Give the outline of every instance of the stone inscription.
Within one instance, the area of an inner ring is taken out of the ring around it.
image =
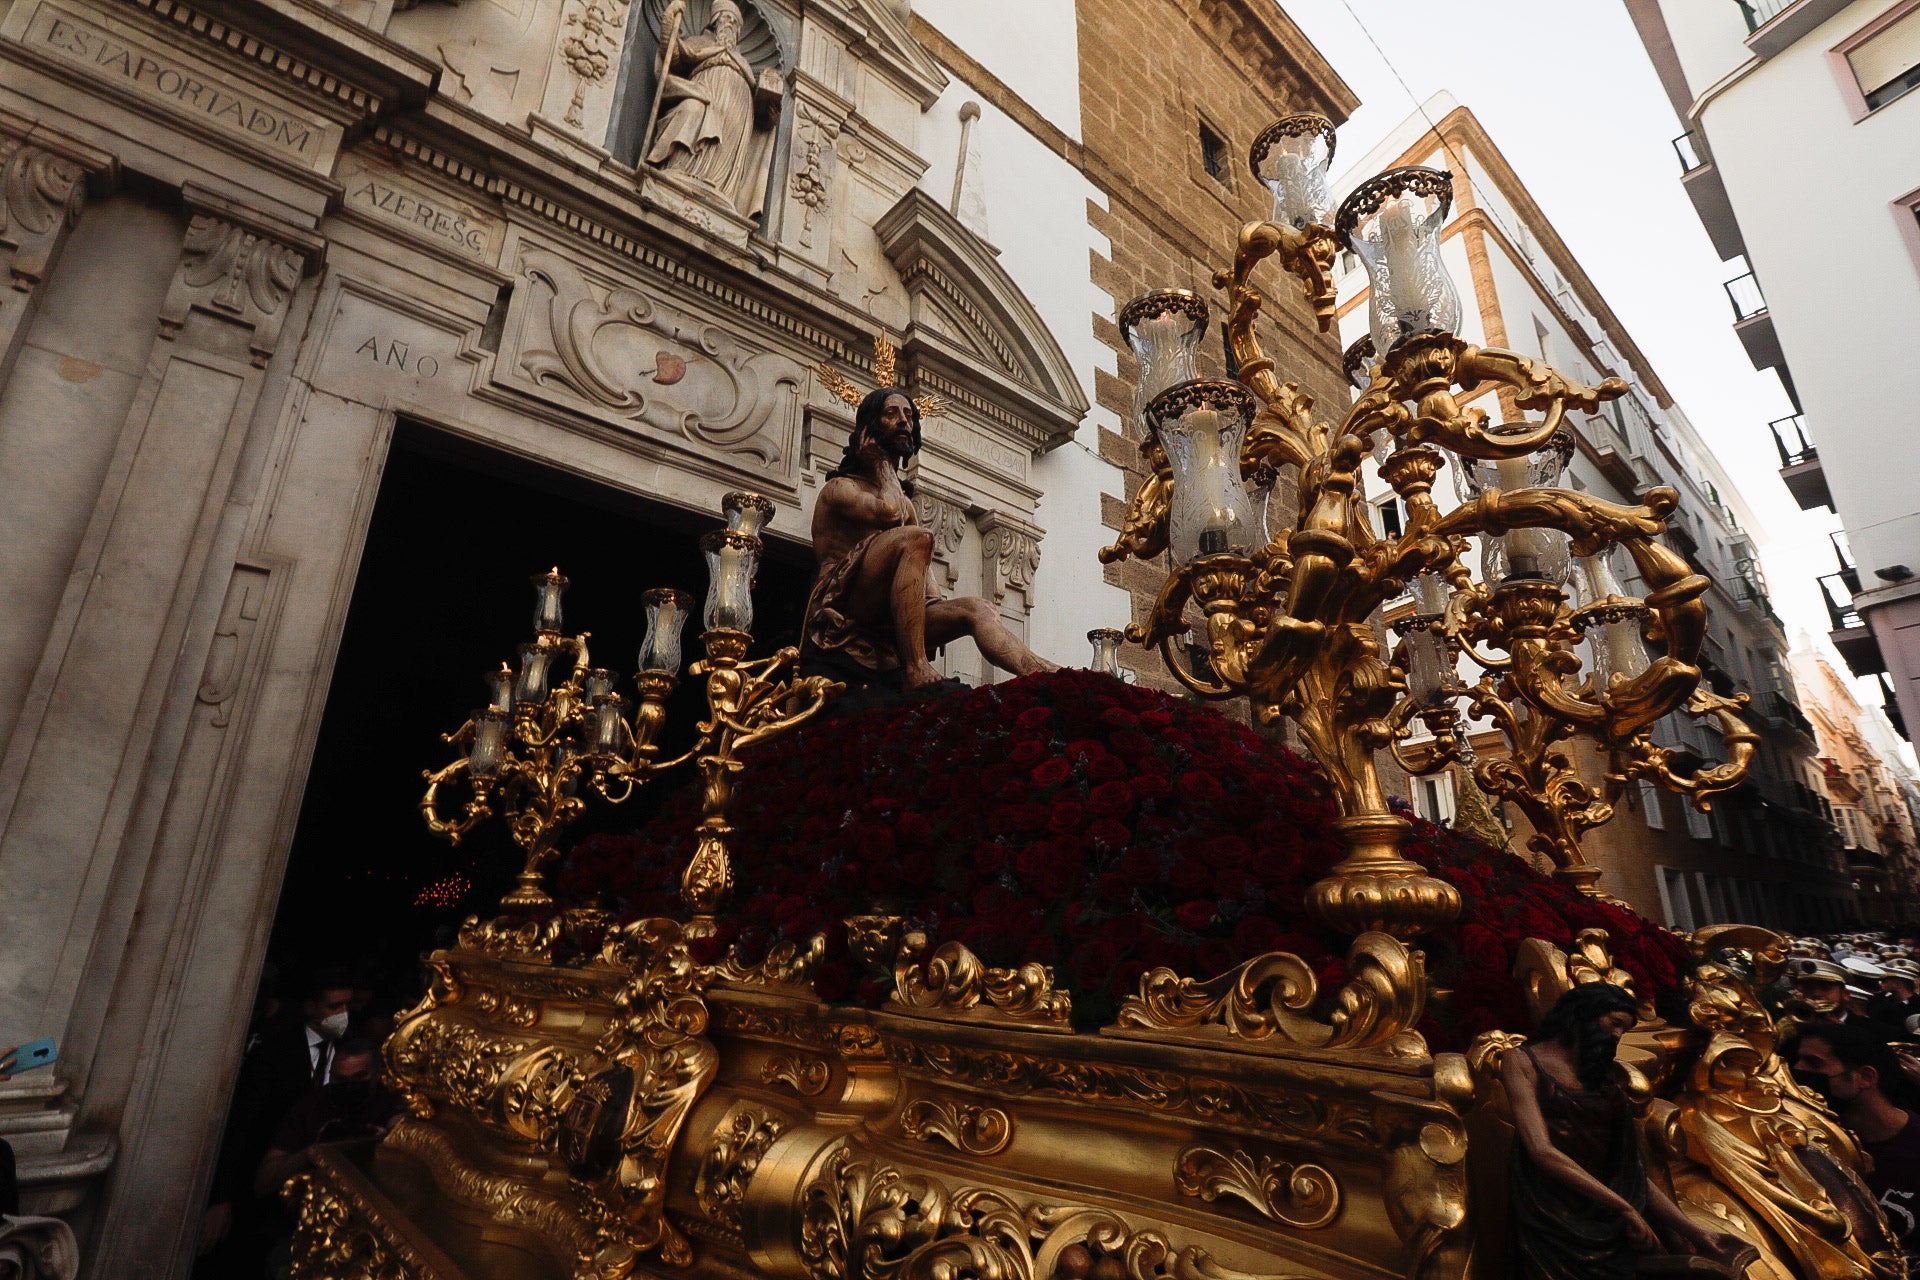
[[[424,378],[434,378],[440,370],[439,361],[433,355],[412,353],[408,342],[389,340],[383,344],[377,337],[369,337],[354,351],[355,357],[364,357],[377,366],[394,368]]]
[[[101,79],[123,85],[141,96],[203,118],[218,128],[313,165],[324,161],[338,135],[334,127],[237,89],[178,55],[116,34],[91,21],[51,5],[40,6],[24,34],[24,42],[47,51]]]
[[[407,180],[388,167],[355,155],[342,156],[337,176],[344,188],[345,204],[482,262],[494,261],[503,229],[502,223],[477,209]]]

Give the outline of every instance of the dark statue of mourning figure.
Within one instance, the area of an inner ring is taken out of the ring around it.
[[[1660,1186],[1650,1181],[1634,1109],[1618,1078],[1615,1059],[1621,1037],[1637,1023],[1638,1004],[1629,992],[1603,981],[1578,985],[1559,998],[1529,1042],[1506,1052],[1501,1070],[1517,1133],[1509,1182],[1509,1215],[1515,1275],[1530,1280],[1622,1280],[1639,1275],[1678,1273],[1735,1276],[1727,1265],[1752,1249],[1734,1235],[1705,1230],[1686,1216]]]
[[[823,486],[813,517],[812,534],[819,572],[807,605],[802,660],[809,669],[826,671],[855,684],[901,685],[907,691],[941,683],[930,656],[951,641],[970,635],[990,663],[1017,676],[1057,669],[1027,648],[1006,626],[993,606],[982,598],[943,598],[931,578],[932,534],[917,521],[910,486],[900,475],[922,445],[920,414],[911,397],[899,389],[881,388],[863,398],[844,457]]]

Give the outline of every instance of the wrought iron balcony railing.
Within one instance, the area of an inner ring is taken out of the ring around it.
[[[1750,34],[1758,30],[1774,17],[1792,7],[1799,0],[1734,0],[1741,12]]]
[[[1836,631],[1853,629],[1864,625],[1862,617],[1855,609],[1852,602],[1852,593],[1844,579],[1843,573],[1835,573],[1818,578],[1830,618],[1832,629]]]
[[[1768,308],[1755,276],[1751,271],[1741,276],[1726,282],[1724,286],[1738,321],[1744,321],[1765,313]]]
[[[1815,460],[1817,456],[1817,448],[1809,439],[1805,431],[1804,415],[1797,414],[1774,420],[1769,425],[1775,439],[1782,467],[1788,467]]]
[[[1706,166],[1709,161],[1695,131],[1690,130],[1672,140],[1672,145],[1681,164],[1683,176],[1694,172]]]

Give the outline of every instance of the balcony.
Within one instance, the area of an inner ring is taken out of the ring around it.
[[[1893,728],[1902,738],[1912,742],[1911,736],[1899,705],[1894,687],[1887,672],[1883,671],[1876,675],[1883,697],[1883,712]]]
[[[1803,415],[1795,414],[1769,423],[1781,461],[1780,476],[1802,510],[1812,510],[1822,507],[1833,509],[1833,503],[1817,450],[1805,433]]]
[[[1722,261],[1744,256],[1745,248],[1739,225],[1722,179],[1696,132],[1690,131],[1673,140],[1673,145],[1682,167],[1682,185]]]
[[[1845,7],[1851,0],[1734,0],[1740,9],[1748,30],[1747,47],[1760,58],[1769,58],[1784,50]]]
[[[1756,369],[1764,370],[1783,366],[1785,361],[1765,299],[1751,271],[1724,284],[1736,318],[1734,328]]]
[[[1854,609],[1845,571],[1818,578],[1831,622],[1830,639],[1855,676],[1868,676],[1887,671],[1887,666],[1876,639],[1860,614]]]

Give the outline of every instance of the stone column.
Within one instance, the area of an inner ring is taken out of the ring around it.
[[[144,876],[151,831],[137,830],[135,818],[157,807],[140,801],[170,787],[182,707],[170,707],[179,668],[201,669],[186,649],[209,644],[229,574],[209,571],[242,450],[295,285],[321,257],[322,242],[309,233],[190,187],[184,193],[191,217],[140,387],[121,427],[115,453],[0,771],[0,881],[7,884],[12,918],[35,924],[0,936],[0,1030],[61,1037],[70,1079],[85,1081],[93,1031],[75,1017],[82,975],[99,948],[112,955]],[[189,623],[201,614],[202,636],[195,640]]]
[[[115,167],[114,157],[96,148],[49,133],[31,122],[0,112],[0,265],[5,269],[6,287],[0,290],[0,387],[5,385],[41,297],[41,286],[54,269],[61,251],[85,201],[90,176],[110,184]]]

